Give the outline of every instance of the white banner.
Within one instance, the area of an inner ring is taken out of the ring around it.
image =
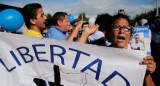
[[[146,56],[146,52],[142,51],[131,50],[114,48],[108,47],[99,46],[88,44],[84,44],[57,40],[42,38],[33,37],[15,34],[6,33],[0,32],[0,82],[0,86],[142,86],[145,73],[146,69],[146,65],[139,65],[139,62]]]

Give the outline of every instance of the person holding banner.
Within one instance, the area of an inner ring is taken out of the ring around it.
[[[70,36],[67,37],[65,34],[69,31],[70,31],[71,27],[67,13],[63,12],[58,12],[54,14],[52,18],[52,22],[53,26],[51,26],[51,28],[47,31],[46,38],[48,38],[60,40],[64,40],[73,42],[75,41],[74,38],[76,38],[79,30],[81,27],[84,22],[85,24],[85,21],[79,21],[75,27],[70,35]],[[87,40],[88,36],[94,33],[98,30],[98,26],[94,25],[89,25],[83,32],[79,40],[78,41],[78,42],[83,43],[85,43]]]
[[[41,33],[41,30],[45,28],[45,22],[47,18],[44,14],[43,9],[42,11],[42,6],[40,4],[36,3],[30,3],[32,4],[28,4],[23,7],[23,14],[25,23],[27,27],[28,28],[24,34],[25,35],[39,37],[43,37]]]
[[[109,35],[112,45],[111,43],[111,47],[126,49],[131,49],[131,48],[128,43],[129,43],[129,41],[132,35],[132,31],[131,24],[130,20],[128,16],[123,14],[116,14],[115,16],[114,14],[112,21],[112,25],[111,23],[112,28],[110,28],[108,32],[108,37]],[[147,65],[146,73],[145,76],[143,84],[143,86],[155,86],[155,85],[152,79],[151,74],[155,71],[156,67],[156,63],[154,61],[152,56],[146,56],[148,57],[144,57],[144,61],[142,61],[138,64],[143,65]]]

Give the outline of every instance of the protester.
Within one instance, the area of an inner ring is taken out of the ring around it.
[[[45,28],[41,30],[41,32],[43,36],[44,37],[45,37],[48,30],[52,25],[52,20],[50,19],[46,19],[45,26]]]
[[[42,11],[42,6],[40,4],[36,3],[30,3],[32,4],[28,4],[23,7],[23,14],[25,23],[27,27],[28,28],[24,34],[25,35],[39,37],[43,37],[41,33],[41,31],[44,27],[45,29],[45,21],[47,18],[44,14],[43,9]]]
[[[54,14],[52,18],[52,22],[53,26],[47,31],[46,38],[48,38],[60,40],[64,40],[73,42],[75,41],[74,38],[76,38],[79,30],[81,27],[84,22],[85,24],[85,21],[79,21],[73,30],[71,34],[67,37],[65,34],[69,31],[70,31],[71,27],[71,25],[69,21],[68,15],[66,13],[62,12],[58,12]],[[93,34],[98,28],[97,26],[93,25],[89,25],[83,32],[79,40],[77,40],[77,42],[84,43],[85,43],[89,35]]]
[[[109,46],[110,45],[110,41],[109,43],[108,40],[106,38],[107,29],[110,27],[110,21],[112,17],[112,16],[107,13],[102,13],[104,14],[99,14],[96,19],[95,21],[95,25],[96,23],[99,27],[99,28],[95,33],[88,37],[88,41],[89,43],[98,45]]]
[[[136,27],[140,26],[139,22],[137,21],[136,20],[134,27]]]
[[[148,21],[149,27],[150,25],[151,34],[152,38],[151,36],[151,53],[154,58],[154,59],[156,63],[156,69],[154,73],[152,75],[154,81],[156,85],[156,86],[160,86],[160,55],[158,51],[160,51],[160,16],[155,16],[157,17],[151,17]]]
[[[110,28],[108,34],[111,40],[111,47],[126,49],[130,49],[132,48],[128,45],[131,35],[132,35],[132,31],[130,19],[128,18],[129,17],[123,14],[117,14],[113,16],[112,25],[111,24],[112,28]],[[155,86],[155,85],[152,79],[151,74],[155,71],[156,65],[154,61],[152,56],[146,56],[145,58],[144,56],[144,61],[142,61],[141,60],[140,65],[147,65],[146,73],[145,76],[143,86]]]

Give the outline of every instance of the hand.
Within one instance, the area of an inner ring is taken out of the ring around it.
[[[140,62],[141,65],[145,65],[146,64],[147,65],[146,74],[146,75],[150,75],[151,74],[155,71],[156,67],[156,62],[155,64],[154,60],[152,56],[147,56],[142,59],[145,60]]]
[[[97,25],[89,24],[84,30],[82,34],[86,34],[84,35],[88,36],[96,32],[97,31],[99,26]]]
[[[77,41],[81,43],[86,43],[88,36],[96,32],[97,31],[99,26],[97,25],[89,24],[84,30],[82,33],[82,34],[79,40]]]
[[[80,29],[81,28],[83,23],[86,23],[86,21],[81,21],[83,20],[79,21],[78,21],[75,27],[75,28]]]

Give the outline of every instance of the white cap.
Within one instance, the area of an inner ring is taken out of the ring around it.
[[[95,24],[95,18],[93,17],[91,18],[90,18],[88,22],[90,23],[88,24]]]
[[[141,19],[139,22],[140,25],[143,26],[148,23],[148,20],[146,19]]]

